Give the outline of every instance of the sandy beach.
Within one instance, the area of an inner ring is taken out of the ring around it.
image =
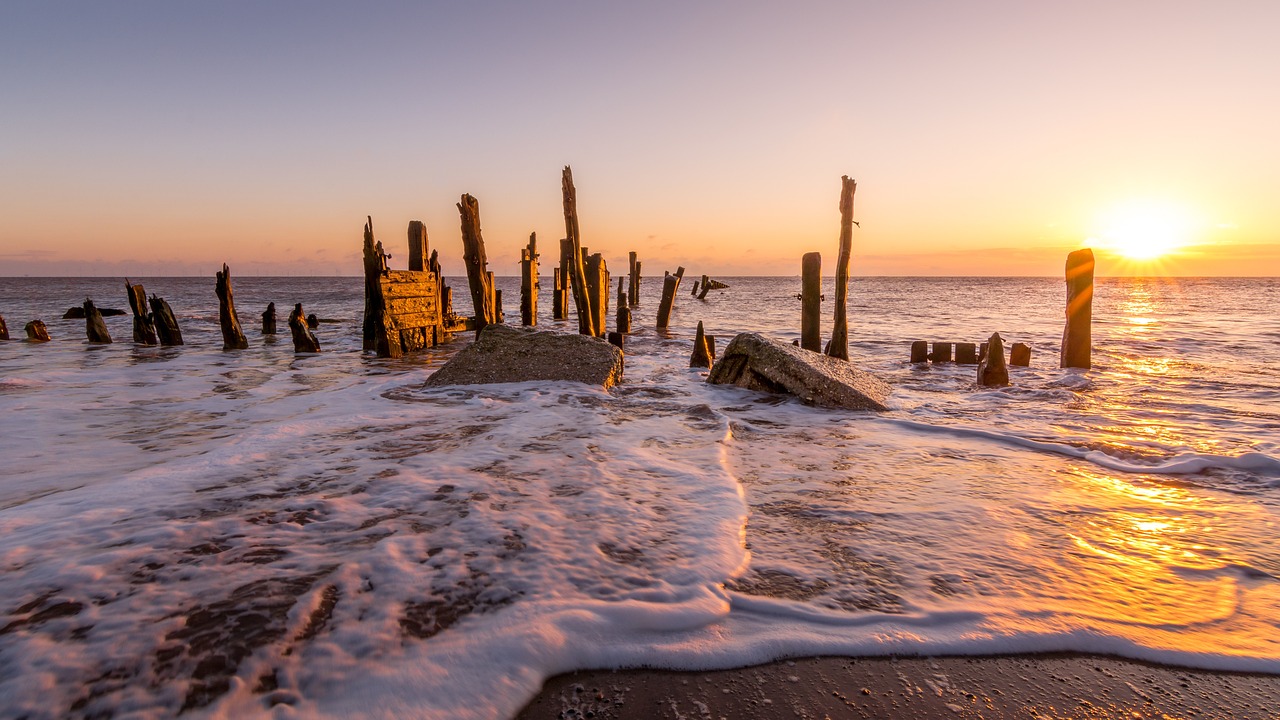
[[[578,719],[619,720],[654,718],[819,718],[1207,718],[1280,719],[1280,676],[1191,670],[1091,655],[1051,654],[1001,657],[803,658],[740,669],[703,672],[640,670],[578,672],[552,678],[519,715],[520,720]]]

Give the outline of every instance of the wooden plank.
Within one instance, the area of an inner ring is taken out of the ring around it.
[[[412,328],[428,328],[436,326],[436,316],[432,313],[406,313],[404,314],[397,314],[392,316],[392,321],[395,328],[401,331]]]
[[[398,298],[387,301],[387,312],[394,317],[405,314],[426,314],[435,316],[439,315],[435,297],[429,298]]]

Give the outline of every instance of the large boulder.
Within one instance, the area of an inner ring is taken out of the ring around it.
[[[431,376],[425,384],[429,387],[458,385],[565,380],[597,385],[607,389],[621,381],[623,369],[623,354],[620,349],[602,339],[582,335],[544,332],[492,324],[484,328],[475,342],[462,350]]]
[[[886,403],[891,389],[887,383],[853,366],[850,362],[772,340],[755,333],[741,333],[732,340],[710,372],[707,382],[715,384],[732,384],[755,390],[791,394],[812,405],[863,410],[888,410]]]

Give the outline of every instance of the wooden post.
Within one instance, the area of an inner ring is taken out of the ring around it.
[[[493,277],[493,272],[488,272],[491,289],[492,287],[492,295],[494,314],[493,324],[502,324],[505,320],[502,303],[503,294],[501,289],[496,289]]]
[[[436,249],[431,251],[429,263],[429,269],[436,277],[438,292],[438,303],[440,323],[433,331],[433,344],[439,344],[452,335],[446,330],[454,324],[454,315],[452,305],[452,290],[444,284],[442,269]]]
[[[712,361],[710,350],[706,338],[702,321],[699,321],[696,332],[690,362],[690,367],[707,368],[711,367]]]
[[[522,326],[536,326],[537,322],[538,278],[538,256],[536,242],[536,233],[531,233],[527,247],[522,250],[521,269],[521,308]]]
[[[310,331],[309,324],[305,319],[302,304],[298,303],[290,314],[288,320],[288,324],[290,328],[296,353],[315,353],[320,352],[320,346],[317,339]]]
[[[802,261],[802,307],[801,330],[801,347],[814,352],[822,352],[821,333],[821,255],[817,251],[803,254]]]
[[[972,343],[955,343],[955,362],[958,364],[977,364],[979,361],[977,344]]]
[[[656,328],[663,329],[668,327],[670,316],[674,303],[677,291],[684,272],[684,267],[678,267],[676,274],[667,273],[664,277],[664,286],[657,317]]]
[[[224,342],[223,350],[246,349],[248,344],[240,325],[234,306],[233,293],[230,278],[229,267],[224,263],[222,271],[216,273],[216,292],[219,299],[219,319]]]
[[[697,280],[696,279],[691,291],[691,296],[696,298],[698,295],[698,289],[700,285],[701,281]],[[707,276],[703,276],[704,279]]]
[[[710,358],[714,362],[716,355],[716,339],[714,335],[706,334],[704,337],[706,344],[708,353]]]
[[[495,299],[488,270],[483,241],[481,234],[478,201],[468,194],[464,194],[457,206],[460,212],[465,261],[467,270],[471,297],[475,311],[475,329],[478,336],[486,325],[494,322],[496,318],[494,303]]]
[[[51,339],[47,331],[47,329],[43,321],[37,319],[27,323],[24,328],[27,338],[29,342],[47,342]]]
[[[9,340],[10,338],[9,332],[5,321],[3,317],[4,316],[0,316],[0,340]]]
[[[624,290],[623,280],[620,276],[618,287],[616,317],[616,328],[619,333],[629,334],[631,331],[631,311],[627,301],[627,296]]]
[[[642,261],[637,261],[635,265],[635,301],[631,304],[637,307],[640,303],[640,296],[642,273]]]
[[[86,323],[86,332],[89,343],[112,344],[112,339],[106,327],[101,313],[90,299],[86,298],[83,304],[84,315]]]
[[[363,237],[363,261],[365,277],[365,306],[363,322],[363,350],[374,351],[378,357],[398,358],[403,354],[398,335],[391,326],[391,321],[386,312],[386,304],[381,285],[382,278],[388,271],[387,259],[389,258],[380,242],[375,241],[371,216],[367,216]]]
[[[947,363],[952,362],[952,344],[948,342],[935,341],[932,346],[933,350],[929,359],[934,363]]]
[[[843,176],[840,204],[841,222],[839,254],[837,260],[833,333],[828,348],[828,355],[848,361],[847,302],[853,219],[853,200],[856,189],[856,182],[847,176]]]
[[[624,334],[617,331],[611,331],[607,333],[607,341],[620,349],[624,349]]]
[[[126,279],[125,285],[127,297],[133,316],[133,338],[136,343],[147,345],[158,345],[158,339],[155,328],[147,307],[145,291],[142,285],[133,285]]]
[[[636,252],[632,251],[629,254],[629,283],[627,297],[627,304],[632,307],[638,306],[639,296],[639,273],[640,269]]]
[[[553,319],[562,320],[568,318],[568,311],[570,287],[570,266],[573,249],[572,241],[566,237],[559,240],[560,250],[559,262],[555,276],[555,293],[553,297]]]
[[[998,333],[994,333],[988,340],[988,350],[979,364],[977,370],[977,383],[981,386],[1004,386],[1009,384],[1008,371],[1006,366],[1002,339]]]
[[[610,289],[606,264],[601,253],[595,253],[588,257],[584,266],[586,288],[592,325],[596,330],[598,336],[604,336],[606,327],[608,294]]]
[[[1009,365],[1016,366],[1026,367],[1030,365],[1031,359],[1031,350],[1030,346],[1024,343],[1014,343],[1011,348]]]
[[[1091,320],[1095,262],[1091,249],[1082,249],[1068,254],[1065,271],[1067,290],[1066,319],[1061,348],[1060,367],[1065,368],[1080,368],[1089,369],[1091,365]]]
[[[408,231],[408,247],[409,251],[408,270],[413,271],[424,271],[429,242],[425,225],[422,221],[414,220],[409,222]]]
[[[277,332],[277,317],[274,302],[271,302],[262,314],[262,334],[267,335],[275,335]]]
[[[703,275],[701,282],[701,289],[696,298],[704,301],[707,294],[714,286],[713,282],[707,275]]]
[[[573,183],[571,167],[565,166],[562,175],[562,191],[566,233],[572,244],[570,278],[579,324],[579,333],[592,336],[602,336],[602,330],[596,327],[585,282],[585,272],[583,263],[580,232],[576,204],[576,190]]]
[[[914,364],[927,362],[929,358],[929,349],[927,341],[913,341],[911,347],[910,362]]]
[[[152,315],[158,338],[162,346],[180,346],[185,344],[175,316],[168,303],[163,299],[153,294],[149,300]]]

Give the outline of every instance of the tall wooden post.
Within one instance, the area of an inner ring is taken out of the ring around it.
[[[1087,248],[1069,253],[1066,263],[1065,271],[1067,291],[1066,319],[1061,348],[1060,367],[1065,368],[1082,368],[1087,369],[1091,367],[1091,321],[1095,263],[1092,250]]]
[[[158,345],[158,339],[155,328],[147,307],[145,291],[141,284],[133,285],[126,278],[125,285],[127,297],[133,316],[133,338],[136,343],[147,345]]]
[[[224,263],[222,271],[216,273],[216,292],[219,299],[219,317],[224,343],[224,350],[246,349],[248,345],[237,316],[234,305],[233,294],[230,278],[229,267]]]
[[[578,217],[576,207],[576,190],[573,183],[571,167],[565,166],[562,175],[562,187],[563,205],[566,228],[566,234],[572,245],[570,272],[570,278],[579,324],[579,334],[597,336],[602,334],[595,325],[586,287]]]
[[[538,257],[536,241],[536,233],[531,233],[527,247],[522,250],[521,269],[521,310],[522,326],[536,326],[537,322],[538,278]]]
[[[602,336],[606,327],[607,309],[607,300],[610,289],[606,264],[601,253],[595,253],[586,258],[584,265],[585,281],[587,295],[592,326],[597,329],[597,335]]]
[[[270,302],[267,308],[262,314],[262,335],[273,335],[277,334],[277,314],[274,302]]]
[[[568,319],[568,314],[570,279],[570,266],[573,249],[572,239],[563,238],[559,240],[560,250],[559,261],[555,278],[555,293],[553,299],[553,318],[559,320]]]
[[[656,328],[663,329],[668,327],[670,315],[673,308],[676,294],[685,269],[681,266],[674,275],[669,273],[664,276],[664,287],[656,322]]]
[[[426,259],[428,255],[428,237],[425,225],[422,221],[414,220],[409,222],[408,231],[408,243],[409,253],[408,270],[413,271],[424,271]]]
[[[469,286],[475,312],[475,328],[478,338],[485,325],[495,322],[496,318],[494,293],[488,270],[483,240],[481,234],[478,201],[468,194],[464,194],[457,206],[460,212],[465,261],[468,275]]]
[[[848,360],[847,300],[852,237],[853,215],[853,201],[857,183],[847,176],[843,176],[840,205],[841,221],[839,254],[837,260],[833,333],[827,354],[833,357]]]
[[[180,346],[184,344],[183,338],[175,316],[168,303],[163,299],[153,294],[148,301],[160,344],[164,346]]]
[[[801,347],[814,352],[822,352],[821,333],[821,253],[811,252],[802,256],[802,294]]]
[[[89,342],[94,343],[108,344],[113,342],[100,311],[96,307],[90,299],[86,298],[83,304],[84,315],[86,323],[86,334]]]
[[[637,259],[637,253],[633,251],[629,253],[629,284],[627,296],[627,304],[632,307],[638,306],[639,298],[639,280],[640,264]]]
[[[388,271],[387,256],[381,243],[374,239],[371,216],[368,216],[363,235],[363,260],[365,276],[365,307],[363,327],[363,350],[374,351],[378,357],[400,358],[403,352],[398,332],[394,329],[386,312],[386,304],[382,288],[382,278]]]
[[[624,289],[623,279],[620,276],[618,287],[616,317],[616,328],[619,333],[629,334],[631,331],[631,311],[627,301],[627,295]]]

